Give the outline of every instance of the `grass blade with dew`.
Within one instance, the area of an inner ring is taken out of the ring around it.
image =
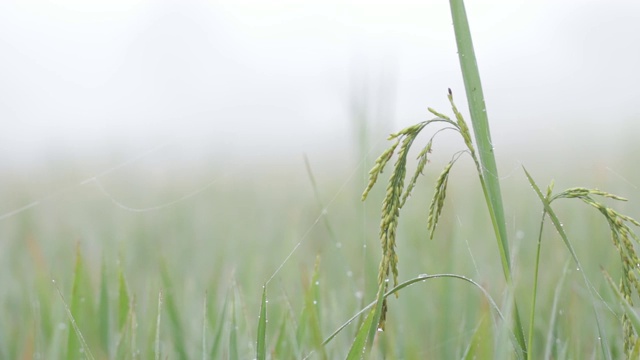
[[[207,344],[206,340],[207,332],[207,311],[208,299],[208,295],[205,291],[203,302],[202,325],[202,330],[201,349],[202,359],[205,360],[207,359]]]
[[[237,333],[238,323],[237,325],[236,302],[236,297],[235,290],[234,288],[231,297],[231,325],[229,331],[228,359],[233,360],[238,360],[239,358],[238,354]]]
[[[99,337],[102,351],[106,358],[110,358],[110,338],[111,328],[109,300],[109,294],[106,264],[103,256],[102,261],[99,300],[98,308],[99,326]]]
[[[94,359],[89,347],[86,342],[83,335],[78,326],[68,305],[64,298],[62,292],[54,280],[53,281],[54,285],[63,303],[72,328],[74,333],[77,337],[82,347],[84,353],[84,357],[91,360]],[[74,356],[68,353],[66,357],[68,359],[73,359],[78,357]],[[69,351],[67,348],[67,352]]]
[[[535,260],[533,289],[531,299],[532,303],[531,306],[529,323],[528,346],[529,351],[528,356],[529,358],[533,358],[533,353],[534,349],[533,345],[533,341],[536,308],[537,292],[539,281],[539,271],[540,259],[542,240],[542,236],[544,227],[545,219],[547,215],[546,211],[543,211],[538,234],[538,239]],[[553,188],[553,182],[547,187],[546,200],[549,201]]]
[[[229,296],[229,292],[227,291],[220,315],[218,317],[218,321],[217,326],[215,326],[216,329],[212,346],[210,352],[210,358],[218,358],[218,352],[224,330],[224,326],[228,305]],[[210,314],[209,320],[212,327],[216,322]]]
[[[531,186],[542,203],[545,211],[549,217],[579,269],[583,269],[575,251],[567,236],[565,231],[555,212],[550,205],[550,201],[542,193],[540,189],[524,166],[523,169]],[[593,288],[584,271],[580,271],[588,291],[594,310],[598,333],[604,358],[609,359],[611,358],[609,349],[605,339],[605,336],[593,293]]]
[[[511,266],[506,224],[498,174],[498,169],[493,151],[493,146],[482,86],[468,20],[463,0],[450,0],[451,13],[462,74],[471,116],[471,121],[477,144],[481,167],[480,180],[498,244],[504,276],[508,284],[512,286]],[[526,355],[527,347],[525,340],[517,302],[514,304],[516,336],[521,347]]]
[[[87,357],[93,358],[89,350],[86,340],[92,334],[86,333],[95,318],[92,297],[92,291],[88,271],[84,263],[79,244],[76,245],[76,260],[69,308],[68,306],[70,324],[74,331],[69,333],[67,348],[67,359],[77,359]],[[80,331],[80,323],[86,328],[84,336]]]
[[[129,312],[126,317],[126,319],[122,328],[120,331],[120,337],[118,342],[116,346],[116,358],[121,359],[132,358],[128,355],[135,351],[135,342],[134,338],[135,330],[135,317],[134,306],[129,306]]]
[[[561,290],[563,289],[565,280],[567,275],[570,263],[570,260],[568,260],[565,265],[563,269],[562,274],[555,288],[551,311],[551,317],[549,323],[549,327],[545,343],[545,350],[543,359],[552,359],[552,351],[555,345],[553,340],[554,334],[558,331],[556,326],[557,322],[558,305],[560,298]],[[553,358],[561,358],[556,355]]]
[[[470,30],[463,0],[451,0],[450,4],[460,64],[462,73],[474,132],[479,154],[481,167],[480,179],[495,233],[501,258],[504,276],[510,287],[512,282],[510,256],[504,209],[500,187],[498,172],[491,137],[486,108],[482,87]],[[527,349],[517,303],[514,303],[514,316],[516,331],[516,336],[521,347],[526,355]]]
[[[161,325],[162,305],[163,295],[161,289],[158,293],[158,299],[156,317],[155,328],[153,334],[154,334],[152,343],[153,347],[152,347],[155,360],[161,360],[161,350],[160,333]]]
[[[280,324],[277,338],[275,342],[273,357],[277,359],[282,357],[287,354],[291,354],[295,353],[294,347],[295,343],[295,338],[289,330],[294,327],[293,323],[291,320],[291,316],[289,311],[286,311],[283,316]]]
[[[118,273],[118,285],[119,289],[118,298],[118,310],[117,325],[118,331],[122,331],[127,319],[127,317],[130,311],[130,298],[127,284],[125,276],[121,266],[119,266]]]
[[[258,323],[257,340],[257,351],[256,360],[266,360],[266,336],[267,314],[267,306],[266,287],[266,283],[263,288],[260,311]]]
[[[464,360],[483,359],[489,359],[493,357],[495,353],[492,344],[493,333],[491,317],[491,310],[487,301],[485,300],[481,305],[480,319],[474,331],[470,341],[462,357]]]
[[[160,262],[160,273],[163,284],[165,288],[165,300],[168,317],[172,334],[173,343],[179,359],[184,360],[189,359],[186,348],[184,336],[184,332],[178,309],[174,298],[176,290],[173,286],[165,261]]]
[[[297,340],[298,344],[303,344],[307,338],[310,342],[314,351],[319,351],[321,359],[326,359],[327,356],[323,348],[322,337],[320,306],[320,294],[319,287],[320,283],[319,274],[320,276],[319,268],[320,260],[317,256],[314,268],[314,272],[308,285],[306,290],[304,307],[300,319],[297,334]]]
[[[348,360],[353,360],[365,358],[369,358],[367,356],[370,352],[376,332],[380,330],[379,325],[383,311],[385,295],[385,284],[380,284],[376,301],[374,302],[375,306],[369,313],[358,332],[346,358]]]
[[[362,309],[348,320],[324,340],[323,345],[327,344],[331,341],[345,328],[364,313],[370,310],[375,306],[377,307],[371,312],[356,335],[360,336],[366,326],[379,323],[372,321],[377,319],[369,317],[377,311],[381,311],[382,299],[386,298],[413,284],[420,283],[425,283],[426,280],[440,278],[446,278],[462,280],[474,286],[480,290],[488,302],[491,308],[503,322],[505,318],[496,303],[487,290],[478,283],[467,277],[456,274],[435,274],[431,275],[421,275],[417,277],[401,283],[383,294],[379,295],[377,299]],[[514,334],[510,332],[510,337],[517,354],[521,354],[518,351],[519,345]],[[353,359],[359,359],[358,356]],[[352,344],[352,351],[354,347]],[[358,354],[356,351],[354,354]],[[375,328],[374,335],[376,330]]]
[[[451,0],[450,3],[458,52],[470,113],[481,165],[481,176],[483,180],[483,188],[499,244],[502,263],[506,278],[510,281],[511,275],[509,252],[505,219],[497,167],[494,154],[487,114],[481,82],[465,8],[462,0]]]

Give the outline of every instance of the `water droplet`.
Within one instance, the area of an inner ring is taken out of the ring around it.
[[[317,301],[315,299],[313,302],[313,305],[317,305]]]
[[[424,273],[422,274],[421,274],[417,277],[424,278],[425,278],[429,276],[428,274]]]
[[[320,283],[318,279],[316,282],[315,280],[315,284],[317,287]]]
[[[377,330],[378,332],[382,332],[385,331],[381,328],[378,328]]]
[[[362,291],[358,291],[356,292],[355,293],[355,297],[358,299],[362,299],[363,295]]]
[[[343,243],[340,242],[336,243],[336,247],[339,248],[343,247],[342,246],[342,244]]]
[[[346,273],[348,277],[352,277],[353,276],[353,272],[351,271],[347,271],[347,273]]]
[[[385,278],[385,283],[388,283],[389,281],[388,277],[386,280]]]

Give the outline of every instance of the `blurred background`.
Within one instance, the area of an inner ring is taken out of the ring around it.
[[[269,338],[302,308],[315,262],[322,286],[323,334],[329,334],[375,296],[379,251],[378,224],[388,170],[363,204],[359,199],[376,156],[387,146],[386,134],[431,118],[428,107],[451,115],[446,95],[450,87],[461,112],[468,114],[448,3],[444,1],[76,1],[0,0],[0,265],[0,311],[7,318],[0,330],[0,358],[59,358],[70,328],[59,296],[50,283],[54,278],[69,298],[86,299],[71,291],[81,254],[87,265],[89,293],[121,294],[119,274],[124,274],[139,315],[138,339],[151,339],[143,355],[152,353],[158,293],[164,290],[181,316],[163,329],[167,357],[176,359],[182,332],[190,349],[201,339],[202,297],[216,317],[231,292],[244,303],[240,333],[241,358],[253,357],[254,333],[262,286],[271,281]],[[518,277],[519,297],[528,300],[541,208],[520,167],[525,164],[543,189],[555,177],[558,191],[571,186],[599,187],[631,199],[615,208],[637,218],[640,178],[637,163],[640,110],[640,3],[628,1],[513,1],[509,2],[467,1],[467,10],[483,83]],[[453,272],[473,277],[499,299],[504,286],[491,226],[471,160],[463,156],[452,174],[444,211],[433,241],[427,241],[425,222],[435,179],[453,152],[464,148],[460,138],[443,131],[435,142],[432,161],[403,211],[398,236],[401,280],[423,273]],[[475,289],[446,281],[422,286],[393,302],[388,334],[396,334],[421,358],[462,358],[456,352],[475,331],[474,318],[488,311]],[[567,273],[568,253],[552,228],[546,227],[540,306],[543,319],[556,312],[552,297],[563,299],[557,307],[570,309],[557,328],[542,322],[535,336],[544,344],[547,328],[576,349],[595,340],[592,312],[577,270]],[[604,222],[593,209],[566,206],[558,210],[591,279],[605,290],[600,267],[616,272],[620,266]],[[90,347],[112,355],[115,341],[88,334]],[[342,335],[329,359],[346,353],[352,338]],[[612,343],[622,346],[617,318],[609,313]],[[560,273],[568,277],[566,291],[558,285]],[[424,337],[425,323],[440,329]],[[91,314],[80,327],[98,319]],[[590,349],[574,357],[587,359]]]
[[[427,106],[447,112],[446,90],[451,87],[461,109],[466,109],[448,3],[425,1],[101,1],[31,1],[3,1],[0,5],[0,117],[3,123],[0,139],[0,166],[3,171],[55,161],[91,161],[106,157],[127,160],[159,147],[179,162],[216,158],[268,158],[301,162],[302,153],[334,155],[353,150],[354,140],[369,132],[378,142],[386,133],[428,118]],[[630,1],[471,2],[467,5],[496,148],[523,156],[546,148],[578,150],[588,156],[630,141],[637,131],[640,46],[640,4]]]

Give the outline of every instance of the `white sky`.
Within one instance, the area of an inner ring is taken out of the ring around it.
[[[372,121],[385,123],[388,131],[428,118],[427,106],[449,113],[445,92],[451,86],[460,108],[466,110],[448,4],[444,1],[98,1],[64,1],[4,0],[0,4],[0,161],[4,164],[45,161],[54,153],[76,158],[116,151],[134,156],[164,142],[196,157],[260,154],[301,156],[304,152],[327,151],[354,144],[352,121],[354,98],[366,98]],[[567,141],[605,146],[610,139],[639,129],[628,124],[639,119],[640,3],[631,1],[505,2],[468,1],[467,6],[496,147],[530,146],[544,138],[545,145]]]

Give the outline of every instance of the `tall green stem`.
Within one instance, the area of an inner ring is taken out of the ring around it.
[[[484,98],[469,26],[463,0],[450,0],[450,4],[460,64],[465,86],[466,93],[481,165],[480,179],[495,233],[500,253],[504,276],[509,286],[512,286],[511,268],[504,210],[500,188],[497,166],[494,155]],[[516,324],[516,338],[526,354],[526,344],[517,305],[514,299],[514,316]]]

